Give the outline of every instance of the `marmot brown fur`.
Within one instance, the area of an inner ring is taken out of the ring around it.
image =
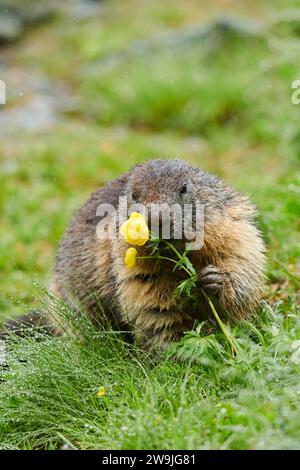
[[[264,245],[261,235],[254,222],[255,209],[248,199],[221,182],[216,176],[211,175],[180,160],[154,160],[136,166],[132,170],[93,193],[88,200],[72,219],[59,247],[55,269],[55,280],[51,290],[72,307],[75,296],[94,320],[103,315],[103,308],[108,312],[115,328],[122,329],[132,328],[137,342],[145,347],[164,347],[172,340],[180,337],[184,331],[192,328],[195,322],[209,317],[210,311],[204,297],[199,296],[200,304],[196,307],[185,303],[183,307],[173,294],[178,282],[184,276],[182,272],[172,272],[172,266],[166,262],[157,263],[152,260],[139,260],[134,268],[128,270],[124,263],[125,253],[129,246],[123,238],[112,239],[108,236],[99,240],[95,229],[102,217],[96,215],[97,207],[104,203],[113,205],[118,212],[119,196],[127,197],[128,206],[137,202],[145,205],[166,203],[170,206],[176,203],[181,205],[200,203],[204,205],[204,243],[201,249],[189,252],[189,256],[197,271],[199,285],[204,288],[220,308],[224,308],[234,320],[247,317],[258,307],[261,294],[265,264]],[[139,257],[150,253],[147,245],[137,248]]]

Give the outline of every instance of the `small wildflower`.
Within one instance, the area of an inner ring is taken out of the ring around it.
[[[140,212],[135,212],[131,214],[129,219],[121,225],[120,229],[120,233],[125,239],[128,243],[133,245],[142,246],[149,240],[150,234],[149,229],[144,216]]]
[[[106,394],[106,390],[104,386],[101,386],[98,391],[96,395],[99,398],[101,398],[105,396]]]
[[[126,251],[125,260],[125,264],[128,269],[133,268],[136,264],[137,251],[135,248],[131,247]]]

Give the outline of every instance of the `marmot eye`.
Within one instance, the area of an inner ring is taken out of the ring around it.
[[[140,195],[136,192],[132,192],[132,199],[136,201],[138,200],[139,196]]]
[[[180,194],[183,195],[187,193],[187,183],[183,183],[183,185],[182,185],[180,190]]]

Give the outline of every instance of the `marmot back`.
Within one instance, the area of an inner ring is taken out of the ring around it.
[[[207,318],[210,313],[205,299],[199,295],[200,307],[181,307],[173,294],[183,273],[174,273],[167,262],[159,265],[152,260],[141,260],[129,271],[123,263],[128,245],[125,240],[119,237],[113,238],[109,237],[109,227],[116,219],[108,219],[107,236],[98,238],[97,227],[103,216],[97,215],[97,208],[102,204],[111,204],[118,214],[120,197],[126,198],[129,208],[134,202],[149,208],[151,204],[164,204],[169,207],[202,204],[204,208],[204,224],[203,245],[200,249],[190,252],[189,256],[197,271],[199,285],[211,295],[221,308],[227,311],[233,320],[247,317],[258,307],[261,294],[265,264],[264,245],[261,235],[254,222],[255,209],[248,199],[221,182],[218,178],[179,160],[153,160],[137,166],[123,176],[111,182],[94,193],[72,219],[58,250],[53,291],[73,307],[73,297],[79,301],[94,319],[103,315],[103,308],[109,313],[113,326],[118,329],[132,328],[137,341],[145,347],[164,347],[172,340],[180,338],[183,332],[192,328],[195,322]],[[149,255],[149,249],[147,245],[137,248],[139,256]],[[171,210],[172,227],[178,222]]]

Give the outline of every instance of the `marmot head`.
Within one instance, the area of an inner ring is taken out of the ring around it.
[[[205,212],[207,210],[215,213],[217,208],[223,208],[224,190],[220,181],[215,177],[206,173],[199,169],[192,166],[181,160],[176,159],[174,160],[153,160],[137,166],[130,172],[126,192],[129,208],[134,204],[134,209],[129,212],[138,210],[148,216],[149,225],[153,230],[153,212],[151,212],[154,206],[159,206],[166,219],[169,212],[171,230],[169,238],[173,238],[174,227],[179,229],[179,225],[186,224],[187,212],[192,209],[192,217],[189,230],[194,230],[195,226],[195,221],[196,207],[201,205]],[[146,209],[147,213],[143,210],[139,208],[139,204]],[[179,217],[177,210],[181,211],[182,218]],[[163,219],[159,214],[159,225]],[[157,218],[155,222],[155,227],[157,227]]]
[[[153,160],[137,166],[132,170],[129,181],[127,194],[130,202],[143,204],[146,206],[152,204],[167,204],[170,206],[176,203],[182,204],[193,199],[195,179],[195,169],[186,163],[180,160]]]

